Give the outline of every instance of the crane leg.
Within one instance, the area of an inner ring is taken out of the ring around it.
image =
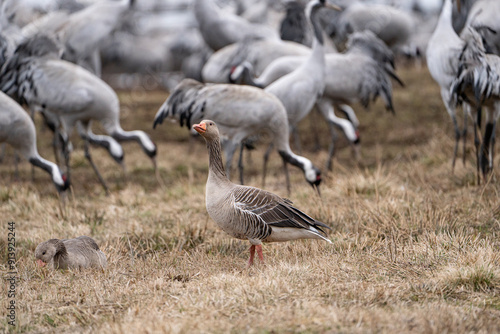
[[[478,122],[479,124],[481,110],[479,109],[477,113],[476,117],[474,121],[474,139],[476,158],[477,179],[478,186],[480,183],[480,154],[479,149],[480,143],[478,133]]]
[[[241,143],[240,146],[240,152],[239,156],[238,165],[240,177],[240,182],[243,186],[244,183],[244,181],[243,170],[244,170],[243,161],[244,143]]]
[[[226,154],[226,173],[228,178],[230,179],[231,170],[232,164],[232,162],[237,145],[231,141],[227,141],[224,146],[224,150]]]
[[[89,143],[88,139],[85,139],[84,150],[86,159],[88,160],[97,176],[99,180],[105,191],[106,195],[109,195],[109,190],[105,182],[97,168],[92,159],[89,148]]]
[[[309,117],[311,129],[312,135],[313,133],[314,143],[313,152],[318,152],[321,148],[319,136],[319,133],[316,121],[318,119],[315,117]],[[316,108],[316,113],[320,113]]]
[[[289,175],[287,162],[284,158],[283,160],[283,164],[286,181],[287,193],[288,196],[290,196],[291,192],[290,178]]]
[[[483,178],[486,179],[487,175],[488,175],[492,168],[491,154],[493,150],[493,144],[495,139],[494,137],[494,133],[496,125],[496,122],[488,122],[486,125],[485,132],[480,152],[480,162],[481,170],[483,174]]]
[[[267,165],[269,158],[269,156],[273,148],[273,144],[270,144],[267,149],[264,155],[263,164],[263,170],[262,183],[262,187],[266,186],[265,185],[265,181],[267,170]]]
[[[453,102],[451,104],[450,93],[447,89],[442,88],[441,91],[441,95],[443,102],[445,105],[447,111],[452,120],[454,128],[455,134],[455,143],[453,156],[452,163],[452,174],[454,173],[454,169],[457,155],[458,148],[460,137],[460,132],[457,121],[456,114],[456,106]]]
[[[291,132],[294,140],[295,147],[299,155],[302,155],[302,152],[300,138],[298,132],[298,130],[296,126],[292,126]]]
[[[332,163],[333,157],[335,153],[335,149],[336,133],[334,128],[334,124],[330,122],[330,126],[331,140],[329,148],[329,153],[327,161],[327,170],[330,171],[332,170]]]
[[[67,176],[69,179],[70,175],[70,151],[69,144],[70,146],[69,138],[65,138],[60,132],[59,134],[61,139],[63,156],[64,158]]]
[[[467,130],[467,125],[468,116],[467,112],[464,112],[464,120],[462,136],[463,144],[463,155],[462,160],[464,167],[466,164],[466,148]]]
[[[15,170],[15,180],[18,181],[20,179],[19,174],[19,167],[18,167],[20,159],[18,154],[17,151],[14,154]]]
[[[0,163],[4,161],[3,160],[5,156],[5,151],[6,145],[7,144],[3,143],[0,145],[1,149],[0,158]]]
[[[454,171],[458,149],[460,138],[460,133],[456,117],[454,115],[452,118],[454,126],[455,132],[455,143],[453,156],[452,165],[452,174]]]

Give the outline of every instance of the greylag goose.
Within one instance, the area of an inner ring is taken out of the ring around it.
[[[251,243],[250,251],[249,266],[253,265],[255,250],[263,263],[262,242],[279,242],[300,239],[321,239],[331,243],[323,229],[330,227],[312,218],[293,206],[291,201],[264,190],[248,186],[237,185],[231,182],[226,175],[221,156],[221,148],[219,131],[215,123],[209,120],[205,120],[200,123],[193,125],[193,129],[202,135],[206,141],[209,154],[209,171],[206,189],[206,206],[208,214],[218,225],[224,231],[235,238],[247,240]]]
[[[55,269],[84,268],[88,268],[92,267],[97,268],[105,268],[107,264],[106,256],[99,248],[96,242],[91,238],[87,236],[82,236],[72,239],[51,239],[41,243],[36,247],[35,256],[39,265],[43,267],[49,264]]]

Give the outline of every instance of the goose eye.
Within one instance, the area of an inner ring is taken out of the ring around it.
[[[47,254],[46,253],[45,250],[42,254],[43,255]]]

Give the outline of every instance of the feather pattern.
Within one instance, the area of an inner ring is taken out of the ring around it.
[[[285,108],[278,98],[272,94],[256,87],[224,84],[203,84],[191,79],[184,79],[174,90],[157,112],[153,125],[153,128],[167,119],[179,122],[181,126],[189,126],[209,117],[217,123],[224,141],[224,148],[226,155],[226,168],[229,172],[234,153],[244,139],[264,132],[270,135],[274,145],[286,161],[302,169],[308,182],[312,184],[317,184],[321,178],[319,170],[313,166],[311,161],[292,152],[289,145],[289,135],[287,115]]]
[[[107,265],[107,260],[105,255],[100,249],[96,242],[91,238],[87,236],[82,236],[72,239],[51,239],[38,245],[35,251],[35,257],[43,263],[52,265],[56,269],[83,268],[88,268],[92,267],[99,268],[105,268]]]
[[[209,174],[206,189],[206,208],[210,216],[225,232],[236,238],[249,240],[254,246],[264,242],[283,241],[299,239],[322,239],[330,242],[327,238],[323,228],[330,228],[326,225],[314,219],[295,207],[291,201],[264,190],[253,187],[238,185],[231,182],[223,171],[219,134],[218,130],[214,122],[205,120],[193,127],[197,130],[205,123],[206,131],[200,133],[206,140],[209,153]],[[283,235],[282,231],[287,231]]]
[[[462,37],[466,42],[459,58],[460,62],[457,75],[451,86],[450,90],[452,94],[452,98],[459,101],[463,100],[477,108],[482,105],[491,107],[500,99],[500,57],[486,53],[480,34],[473,27],[467,27]]]

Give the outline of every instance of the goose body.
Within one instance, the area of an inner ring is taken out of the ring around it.
[[[55,269],[92,268],[105,268],[107,265],[106,255],[100,250],[96,242],[91,238],[87,236],[81,236],[73,239],[51,239],[39,244],[35,251],[35,256],[39,265],[42,266],[49,265]]]
[[[312,218],[292,205],[292,202],[270,192],[258,188],[234,184],[227,178],[222,161],[220,139],[219,132],[214,122],[209,120],[205,120],[200,123],[193,125],[194,129],[203,136],[206,141],[209,154],[209,173],[206,186],[206,207],[209,215],[223,231],[232,236],[239,239],[247,240],[252,244],[249,265],[253,264],[253,252],[256,250],[263,261],[261,246],[261,242],[279,242],[300,239],[320,239],[330,242],[323,229],[328,226]]]

